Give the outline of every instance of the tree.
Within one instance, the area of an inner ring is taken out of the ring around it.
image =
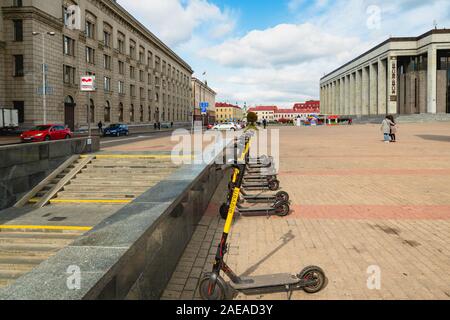
[[[258,117],[256,113],[252,112],[249,112],[247,115],[247,121],[249,124],[253,124],[253,125],[258,121]]]

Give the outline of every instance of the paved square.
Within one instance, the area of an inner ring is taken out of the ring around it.
[[[290,127],[280,128],[280,145],[281,161],[279,178],[284,190],[290,193],[292,201],[292,214],[285,218],[270,217],[238,218],[233,225],[227,262],[240,275],[254,275],[285,272],[297,273],[305,266],[315,264],[323,267],[329,280],[327,287],[319,294],[309,295],[301,291],[293,293],[291,299],[450,299],[450,123],[426,123],[422,124],[401,124],[397,144],[384,144],[378,125],[362,125],[335,127],[299,128]],[[217,208],[224,199],[226,180],[218,190],[164,294],[163,299],[199,299],[196,289],[201,273],[210,271],[223,224],[218,217]],[[370,275],[366,272],[371,265],[381,269],[381,290],[370,290],[366,284]],[[285,293],[246,296],[240,293],[235,299],[288,299]]]

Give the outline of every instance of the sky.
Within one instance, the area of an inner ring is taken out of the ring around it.
[[[321,77],[392,36],[417,36],[435,27],[450,28],[450,0],[444,0],[245,0],[118,0],[119,3],[169,46],[195,70],[194,76],[204,81],[217,92],[217,101],[249,106],[262,105],[276,105],[283,108],[291,107],[297,102],[319,98],[319,83]]]

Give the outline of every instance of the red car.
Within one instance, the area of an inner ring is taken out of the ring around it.
[[[40,125],[30,130],[22,133],[21,138],[22,142],[39,142],[56,140],[69,139],[73,137],[73,134],[69,128],[67,128],[63,125]]]

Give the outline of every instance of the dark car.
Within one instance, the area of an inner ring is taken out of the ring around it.
[[[39,142],[56,140],[69,139],[73,137],[73,134],[70,129],[63,125],[39,125],[32,129],[22,133],[21,138],[22,142]]]
[[[104,130],[104,136],[116,136],[118,137],[122,135],[128,136],[129,134],[129,129],[127,125],[121,124],[112,124],[105,129]]]

